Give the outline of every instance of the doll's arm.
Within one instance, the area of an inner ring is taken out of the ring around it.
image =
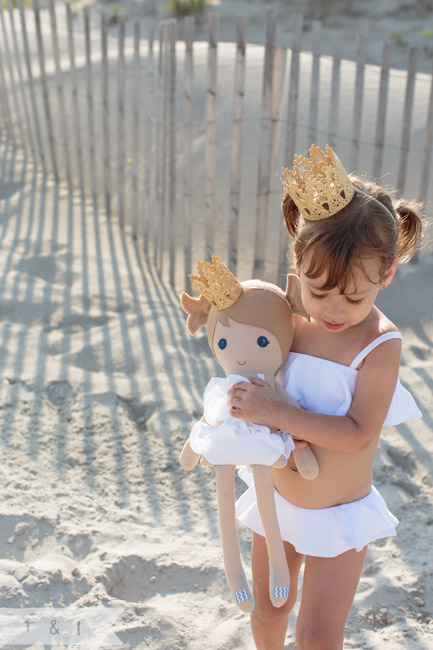
[[[200,453],[195,452],[192,448],[189,437],[185,443],[179,458],[181,466],[185,471],[190,471],[195,468],[201,457],[202,464],[207,465],[213,464],[206,460],[204,456],[202,457]],[[203,415],[200,421],[207,424],[205,416]],[[214,427],[218,427],[222,422],[216,422]]]
[[[305,447],[293,450],[292,453],[298,470],[303,478],[311,480],[317,477],[319,472],[319,467],[315,456],[309,444],[307,442]],[[276,383],[276,392],[279,398],[286,403],[296,407],[301,408],[297,402],[285,391],[283,387]]]
[[[186,471],[190,471],[194,469],[200,459],[201,455],[193,451],[190,443],[189,438],[185,443],[180,455],[180,463],[182,468]]]

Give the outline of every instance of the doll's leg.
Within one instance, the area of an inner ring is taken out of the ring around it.
[[[254,606],[254,599],[243,570],[240,549],[235,510],[234,478],[236,467],[227,465],[215,466],[217,488],[219,520],[225,570],[227,581],[235,602],[242,611],[251,612]]]
[[[287,600],[289,596],[290,582],[290,576],[279,526],[275,505],[274,488],[271,467],[260,465],[252,465],[258,507],[264,528],[269,560],[269,580],[270,598],[275,607],[281,607]]]
[[[252,553],[251,557],[253,580],[253,589],[255,600],[255,608],[251,615],[251,626],[256,648],[260,650],[283,650],[287,629],[289,614],[297,600],[299,572],[304,556],[298,553],[291,544],[284,542],[285,553],[290,572],[291,589],[288,601],[281,608],[275,608],[269,599],[269,562],[265,537],[253,532],[252,539]]]

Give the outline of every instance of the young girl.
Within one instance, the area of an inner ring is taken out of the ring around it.
[[[296,156],[293,171],[284,170],[283,216],[293,241],[294,264],[300,279],[303,302],[311,320],[297,319],[292,349],[280,372],[280,378],[287,391],[304,408],[298,409],[282,402],[267,383],[256,378],[253,383],[239,382],[228,392],[232,416],[289,431],[295,439],[308,441],[316,456],[320,469],[318,477],[311,481],[304,480],[290,461],[284,469],[272,469],[278,517],[289,567],[292,587],[288,602],[280,609],[273,608],[267,594],[268,562],[253,485],[242,495],[237,504],[237,516],[253,530],[252,555],[254,593],[256,606],[250,619],[256,647],[261,650],[282,650],[290,611],[297,599],[296,586],[302,559],[306,555],[302,597],[296,628],[296,650],[342,649],[345,624],[362,570],[368,543],[379,538],[394,535],[397,522],[372,484],[372,468],[382,424],[395,425],[421,416],[413,398],[397,380],[402,338],[397,328],[374,304],[379,291],[390,284],[398,262],[410,260],[421,234],[420,206],[401,200],[394,204],[386,191],[377,185],[347,174],[333,151],[328,146],[325,154],[313,144],[310,151],[311,160]],[[248,482],[248,472],[241,472],[241,476]]]

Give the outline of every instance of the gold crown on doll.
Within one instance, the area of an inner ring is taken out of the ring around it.
[[[354,195],[355,189],[338,157],[327,144],[325,153],[317,145],[312,144],[310,150],[310,159],[295,154],[292,171],[283,167],[283,193],[290,196],[305,219],[312,221],[324,219],[337,213],[349,203]]]
[[[242,292],[242,286],[234,275],[222,261],[221,259],[211,254],[212,264],[203,261],[197,262],[198,275],[189,275],[192,284],[216,309],[220,310],[228,308],[238,299]]]

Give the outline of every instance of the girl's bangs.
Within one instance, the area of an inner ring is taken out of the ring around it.
[[[325,291],[331,290],[337,286],[341,293],[345,293],[350,285],[355,282],[355,277],[353,261],[353,255],[347,255],[348,251],[332,251],[331,253],[317,243],[311,248],[312,254],[309,267],[303,270],[306,276],[311,279],[315,279],[325,274],[326,280],[320,288]]]

